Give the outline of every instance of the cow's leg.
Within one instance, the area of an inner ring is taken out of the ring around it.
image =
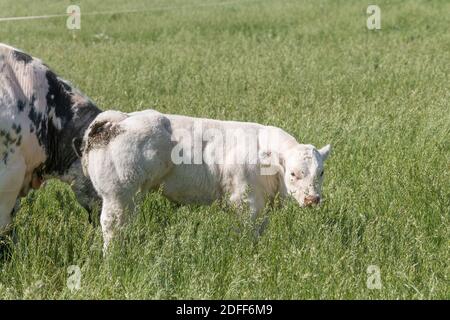
[[[256,220],[260,213],[264,208],[264,197],[258,193],[247,189],[249,188],[242,187],[236,190],[230,194],[229,202],[233,205],[240,207],[247,205],[249,209],[251,214],[252,220]]]
[[[21,155],[17,153],[9,153],[7,159],[7,163],[2,162],[0,165],[0,234],[8,231],[8,227],[11,223],[12,219],[12,214],[22,186],[26,171],[25,161]]]
[[[257,219],[263,210],[265,205],[265,200],[264,195],[254,190],[248,188],[241,185],[241,187],[234,190],[230,195],[229,202],[233,205],[241,208],[246,205],[250,211],[252,221],[255,223]],[[265,218],[260,226],[255,226],[255,237],[257,238],[261,235],[265,228],[268,222],[268,218]]]
[[[252,220],[255,224],[255,237],[258,238],[262,235],[267,226],[269,221],[267,216],[264,217],[262,222],[258,225],[256,225],[256,221],[263,211],[265,206],[265,200],[264,195],[257,192],[252,192],[254,193],[249,194],[248,199],[247,201],[250,209]]]
[[[104,245],[103,246],[103,251],[105,255],[110,243],[118,229],[123,226],[127,218],[127,214],[132,207],[133,200],[131,196],[117,195],[112,196],[108,195],[107,197],[103,197],[103,202],[100,220],[103,236]]]

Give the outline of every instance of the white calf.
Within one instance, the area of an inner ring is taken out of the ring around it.
[[[251,123],[215,120],[163,114],[153,110],[127,114],[115,111],[106,111],[97,116],[86,131],[81,148],[78,153],[82,155],[84,173],[89,176],[96,190],[103,200],[101,221],[106,249],[116,228],[124,223],[124,212],[131,209],[134,195],[139,191],[155,190],[161,187],[165,196],[178,203],[200,203],[207,204],[224,197],[231,203],[238,204],[246,203],[255,217],[277,193],[284,197],[290,195],[294,197],[302,207],[320,203],[323,174],[323,163],[330,151],[330,145],[318,150],[312,145],[300,144],[290,135],[278,128]]]

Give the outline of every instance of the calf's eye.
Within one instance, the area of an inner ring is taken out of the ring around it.
[[[322,171],[320,175],[322,177],[324,173],[324,171]]]
[[[291,176],[294,177],[295,175],[295,173],[293,172],[291,172]]]

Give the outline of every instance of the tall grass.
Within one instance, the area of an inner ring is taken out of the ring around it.
[[[404,299],[450,298],[450,172],[450,136],[449,87],[450,35],[448,31],[450,6],[449,1],[377,1],[382,11],[382,31],[366,30],[366,3],[359,1],[253,1],[225,6],[192,7],[127,14],[83,16],[84,12],[201,4],[205,1],[80,1],[82,13],[81,31],[66,30],[64,18],[15,22],[0,22],[0,41],[22,48],[43,60],[85,92],[102,108],[129,111],[154,108],[162,112],[257,122],[281,127],[303,142],[321,146],[330,142],[335,149],[326,164],[323,207],[303,210],[292,201],[286,201],[281,207],[266,210],[271,222],[262,237],[255,241],[247,212],[237,212],[218,203],[212,206],[176,206],[157,194],[142,196],[130,223],[114,244],[110,255],[103,259],[101,251],[102,241],[99,226],[88,222],[87,214],[76,202],[68,186],[56,181],[22,200],[22,209],[15,218],[16,240],[0,263],[0,298],[52,298],[56,299],[89,298],[263,298],[309,299],[313,298]],[[0,0],[1,16],[61,13],[71,1],[12,2]],[[382,289],[371,289],[366,285],[368,265],[380,266]],[[81,268],[81,288],[72,292],[67,285],[71,264]]]

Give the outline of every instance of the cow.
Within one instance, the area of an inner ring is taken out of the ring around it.
[[[98,198],[90,182],[83,174],[80,161],[73,148],[72,143],[75,138],[81,138],[89,124],[101,111],[91,100],[65,80],[61,79],[43,62],[15,48],[0,43],[0,232],[5,233],[11,224],[14,211],[16,211],[19,198],[25,196],[30,190],[39,188],[44,180],[55,177],[72,184],[77,197],[82,205],[87,208]]]
[[[158,113],[154,109],[127,114],[117,111],[109,110],[98,115],[87,129],[77,151],[82,160],[83,171],[91,180],[103,203],[100,218],[104,241],[105,252],[115,232],[127,219],[127,212],[132,210],[135,193],[160,189],[164,196],[175,202],[183,204],[188,203],[209,204],[216,200],[224,199],[237,207],[247,205],[254,219],[278,193],[282,198],[292,196],[301,207],[320,204],[325,161],[331,150],[330,144],[318,150],[312,145],[298,143],[295,138],[279,128],[252,123],[232,121],[224,121]]]

